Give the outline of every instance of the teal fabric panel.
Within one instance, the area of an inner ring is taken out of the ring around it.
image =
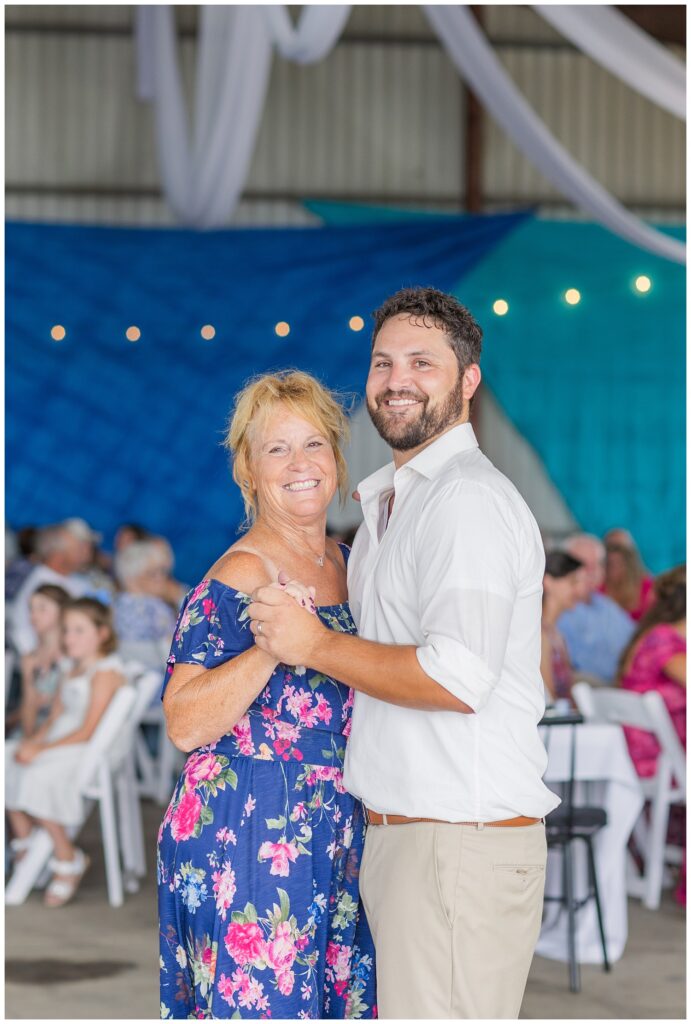
[[[685,560],[685,268],[638,249],[595,224],[569,221],[527,219],[452,289],[474,313],[485,331],[482,361],[483,379],[512,423],[536,451],[572,513],[585,530],[601,535],[615,525],[631,529],[651,570],[658,572]],[[435,219],[428,212],[309,200],[305,205],[328,223],[373,223],[378,221]],[[648,275],[653,285],[647,294],[638,293],[633,284],[638,275]],[[568,288],[579,289],[582,299],[570,307],[562,296]],[[509,313],[498,317],[491,308],[498,297],[508,301]],[[657,225],[674,237],[685,238],[684,228]]]

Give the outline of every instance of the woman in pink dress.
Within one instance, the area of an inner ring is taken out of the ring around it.
[[[655,601],[644,616],[620,660],[618,682],[624,688],[641,694],[655,689],[662,696],[680,741],[686,746],[686,570],[683,564],[658,577],[654,584]],[[660,747],[652,733],[626,727],[625,732],[630,754],[639,777],[649,777],[655,774]],[[683,844],[683,829],[680,837]]]
[[[655,599],[653,578],[644,566],[640,554],[631,534],[626,530],[617,528],[609,531],[604,538],[606,552],[605,577],[602,592],[613,600],[638,623],[651,606]]]

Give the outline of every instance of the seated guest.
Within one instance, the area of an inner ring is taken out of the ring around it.
[[[135,541],[120,549],[115,556],[114,566],[116,578],[122,590],[114,598],[114,615],[115,629],[119,639],[119,653],[124,659],[139,661],[147,668],[162,669],[165,664],[175,625],[176,615],[163,597],[166,592],[168,577],[166,565],[162,563],[159,546],[150,541]]]
[[[641,620],[634,635],[622,654],[617,679],[622,688],[641,693],[654,690],[660,693],[666,705],[678,736],[685,747],[686,730],[686,566],[680,566],[659,576],[654,583],[656,601]],[[659,747],[652,734],[638,730],[626,728],[626,734],[630,753],[640,777],[649,777],[655,774]]]
[[[604,538],[606,552],[604,585],[602,591],[628,613],[634,622],[638,622],[654,600],[653,577],[644,567],[637,547],[630,532],[623,529],[618,528],[608,531]]]
[[[82,825],[86,811],[84,799],[77,788],[76,777],[86,746],[116,690],[126,682],[118,656],[113,653],[117,643],[109,608],[92,598],[81,598],[68,603],[63,613],[63,644],[70,662],[61,677],[47,721],[30,737],[7,741],[5,751],[5,774],[6,806],[13,838],[10,845],[18,859],[25,855],[34,826],[45,828],[53,841],[55,857],[49,862],[54,875],[46,890],[44,904],[49,907],[60,907],[72,898],[90,862],[84,852],[73,845],[67,830]]]
[[[173,577],[174,557],[172,547],[166,538],[161,536],[153,536],[151,539],[159,551],[160,564],[166,568],[166,581],[161,595],[164,599],[176,613],[176,617],[182,602],[190,588],[188,584],[180,582]]]
[[[571,665],[578,677],[599,685],[613,683],[621,653],[633,634],[635,626],[629,615],[610,598],[599,592],[605,577],[605,546],[595,535],[580,533],[567,538],[563,549],[583,564],[583,570],[579,575],[580,590],[578,602],[559,617],[556,625],[566,644]]]
[[[21,658],[21,699],[17,714],[20,735],[30,738],[44,722],[48,715],[64,664],[64,654],[62,646],[62,612],[70,600],[70,595],[65,589],[54,584],[43,584],[32,594],[29,602],[31,623],[38,639],[37,649]]]
[[[686,745],[686,568],[682,565],[658,577],[654,584],[655,601],[643,617],[631,641],[625,650],[620,661],[618,680],[623,688],[640,693],[656,690],[662,696],[680,741]],[[650,777],[655,774],[660,750],[658,742],[651,733],[626,727],[625,733],[630,755],[639,776]],[[685,807],[672,806],[671,810],[667,842],[685,848]],[[675,895],[677,903],[686,906],[686,859],[685,854]]]
[[[36,545],[37,563],[25,579],[11,604],[7,609],[7,639],[20,655],[28,654],[36,648],[38,640],[31,623],[29,601],[31,596],[38,587],[47,583],[56,584],[75,597],[83,595],[89,586],[78,574],[85,567],[88,554],[84,545],[62,523],[40,529]]]
[[[114,550],[116,554],[132,543],[151,539],[152,535],[148,530],[139,524],[127,522],[120,525],[115,533],[114,544]]]
[[[80,578],[84,580],[85,586],[85,593],[103,600],[108,605],[114,588],[112,578],[107,570],[108,564],[104,554],[98,549],[103,535],[93,530],[83,518],[73,517],[63,521],[62,525],[77,541],[81,548],[83,565],[79,573]]]
[[[547,703],[552,703],[560,699],[570,699],[572,680],[572,670],[565,642],[555,624],[564,611],[571,608],[578,601],[581,585],[579,576],[582,569],[582,563],[564,551],[556,550],[547,553],[543,589],[541,671]]]
[[[29,526],[21,529],[13,537],[14,544],[10,547],[8,543],[8,537],[6,528],[5,581],[5,599],[8,603],[13,601],[23,583],[36,565],[36,546],[38,535],[37,527]]]

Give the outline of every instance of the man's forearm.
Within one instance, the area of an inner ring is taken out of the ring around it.
[[[471,708],[426,674],[419,665],[415,646],[380,644],[347,634],[325,630],[315,646],[310,658],[309,667],[380,700],[406,707],[427,710],[447,710],[465,713],[474,713]]]

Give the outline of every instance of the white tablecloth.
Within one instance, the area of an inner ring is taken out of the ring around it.
[[[586,723],[576,726],[576,772],[575,803],[601,806],[607,811],[608,825],[599,831],[594,841],[597,876],[603,914],[609,961],[616,962],[625,949],[628,931],[626,879],[627,842],[644,802],[639,780],[630,757],[621,727],[609,724]],[[548,751],[548,765],[544,781],[558,792],[560,787],[552,785],[569,779],[572,726],[554,725],[541,728],[541,734]],[[556,903],[546,902],[544,920],[536,950],[537,954],[553,959],[568,961],[566,910]],[[594,900],[590,901],[576,912],[576,955],[580,963],[602,963],[602,952]],[[551,849],[547,858],[546,894],[560,893],[562,856],[558,849]],[[580,897],[586,893],[587,873],[585,843],[578,841],[574,845],[576,895]]]

